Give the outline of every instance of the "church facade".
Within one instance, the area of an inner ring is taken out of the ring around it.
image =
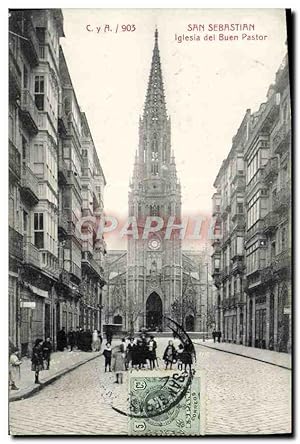
[[[112,251],[108,253],[106,260],[107,285],[104,291],[106,301],[104,309],[106,323],[122,324],[123,330],[132,331],[145,327],[153,331],[165,329],[164,315],[177,320],[191,330],[206,331],[206,311],[204,305],[208,298],[209,287],[204,288],[203,284],[200,255],[189,259],[182,253],[181,206],[181,187],[177,174],[174,154],[171,149],[171,122],[167,112],[158,41],[158,33],[156,29],[150,73],[143,113],[139,121],[139,144],[135,159],[132,179],[130,184],[128,216],[130,229],[135,225],[135,235],[128,235],[127,251]]]

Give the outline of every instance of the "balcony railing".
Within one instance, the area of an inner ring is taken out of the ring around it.
[[[284,269],[290,269],[291,267],[291,251],[290,249],[286,249],[277,255],[276,256],[275,260],[272,263],[273,270],[276,272],[278,272]]]
[[[26,263],[33,265],[38,268],[42,267],[41,266],[41,261],[40,252],[31,242],[27,242],[25,245],[24,252],[24,259]]]
[[[74,276],[79,280],[81,280],[82,276],[81,268],[76,264],[73,262],[71,262],[70,271],[70,273]]]
[[[272,140],[273,149],[276,154],[280,154],[286,150],[289,149],[290,143],[291,127],[289,123],[285,122],[281,124],[281,125],[274,134]]]
[[[27,165],[23,165],[22,174],[22,190],[23,194],[27,200],[33,204],[33,205],[37,203],[39,199],[39,194],[38,190],[39,186],[38,179]]]
[[[246,181],[245,177],[237,177],[233,185],[233,192],[243,192],[245,190],[246,182]]]
[[[82,255],[82,263],[88,265],[98,276],[103,277],[103,268],[100,266],[98,264],[95,260],[91,255],[91,254],[87,252],[83,252]]]
[[[265,166],[263,173],[263,177],[264,181],[268,183],[270,181],[271,181],[277,176],[278,172],[278,159],[275,157],[271,158],[270,158]]]
[[[220,279],[223,280],[227,278],[229,274],[229,267],[227,266],[225,267],[223,267],[225,268],[221,270],[220,275]]]
[[[9,254],[20,260],[23,260],[23,238],[22,234],[21,234],[11,227],[9,227]]]
[[[60,282],[63,283],[63,284],[68,286],[70,283],[70,275],[67,271],[63,269],[60,274],[59,277]]]
[[[245,217],[244,213],[241,213],[235,212],[232,217],[232,227],[233,229],[244,230],[245,228]]]
[[[291,192],[289,187],[288,186],[284,186],[278,191],[276,195],[273,195],[273,201],[272,203],[273,207],[273,211],[276,212],[281,213],[279,212],[285,211],[290,207],[291,203]]]
[[[263,283],[267,283],[273,281],[275,278],[274,271],[272,266],[268,266],[266,267],[260,271],[260,276],[262,284]]]
[[[243,261],[239,260],[235,261],[234,261],[232,265],[232,272],[237,272],[242,273],[244,270],[244,265]]]
[[[9,139],[9,167],[14,176],[17,180],[20,180],[21,176],[21,156],[18,150],[12,141],[12,140]]]
[[[37,107],[36,107],[34,99],[29,90],[25,89],[22,90],[21,99],[21,112],[20,114],[28,130],[34,135],[38,133],[39,117],[39,113]]]
[[[270,232],[272,233],[275,229],[279,222],[279,218],[277,214],[275,212],[271,211],[265,217],[263,221],[264,229],[264,231],[265,233]]]

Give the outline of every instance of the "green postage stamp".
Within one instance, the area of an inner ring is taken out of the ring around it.
[[[204,432],[201,429],[201,385],[199,376],[194,376],[188,384],[184,380],[182,374],[175,374],[168,377],[163,377],[133,376],[129,379],[129,408],[128,431],[129,435],[142,436],[198,436]]]

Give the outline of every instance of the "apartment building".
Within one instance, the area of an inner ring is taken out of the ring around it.
[[[213,244],[212,266],[215,285],[218,291],[216,310],[217,324],[222,333],[225,341],[286,352],[291,350],[291,163],[291,117],[288,60],[286,55],[276,75],[275,83],[268,90],[266,102],[254,113],[248,110],[233,141],[231,151],[221,167],[214,184],[216,191],[213,197],[213,216],[215,220],[216,234]]]
[[[213,196],[213,216],[215,220],[215,238],[213,242],[212,267],[212,273],[217,291],[217,306],[216,313],[218,330],[222,330],[225,340],[244,344],[246,331],[246,318],[243,274],[245,266],[244,259],[245,213],[245,205],[244,201],[245,191],[245,162],[243,156],[243,152],[249,118],[249,111],[247,111],[237,133],[233,139],[231,149],[227,158],[223,163],[214,184],[216,192]]]
[[[9,330],[10,340],[21,348],[23,355],[29,352],[36,337],[52,336],[55,341],[57,330],[63,326],[67,328],[80,324],[80,303],[84,296],[81,270],[83,257],[80,233],[74,234],[76,222],[81,219],[82,204],[81,185],[82,161],[81,128],[84,120],[73,89],[66,81],[64,74],[64,59],[59,39],[64,36],[62,12],[57,9],[44,10],[11,10],[9,22],[9,319]],[[100,297],[103,281],[101,273],[97,276],[97,302]],[[100,164],[95,150],[95,164]],[[103,194],[104,180],[99,192]],[[104,173],[98,168],[100,176]]]

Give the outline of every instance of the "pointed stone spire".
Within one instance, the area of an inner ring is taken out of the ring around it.
[[[158,45],[158,31],[156,28],[155,33],[155,42],[153,52],[151,67],[146,97],[144,108],[144,118],[149,118],[154,121],[167,118],[167,113],[165,99],[163,82],[161,66],[159,50]]]

